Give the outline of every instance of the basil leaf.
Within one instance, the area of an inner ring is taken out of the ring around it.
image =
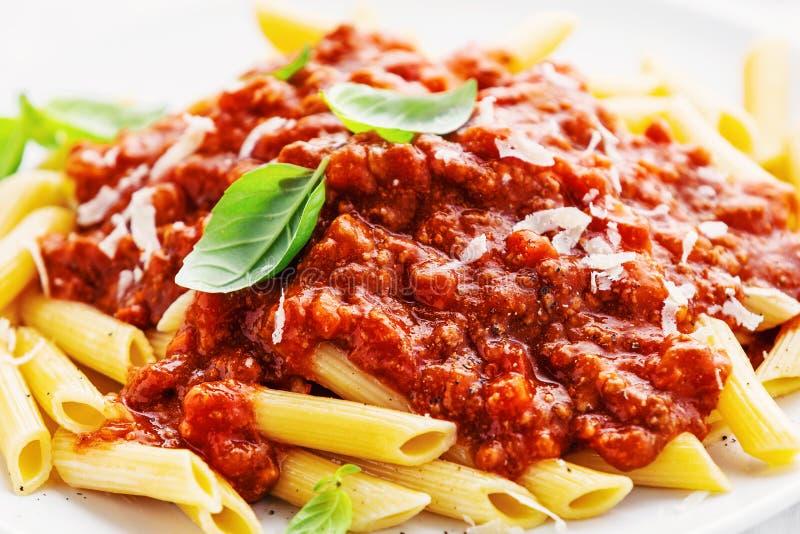
[[[271,75],[283,81],[287,81],[307,64],[310,58],[310,53],[311,49],[309,45],[306,45],[298,55],[288,64],[272,72]]]
[[[268,164],[247,173],[229,187],[212,211],[203,236],[188,256],[176,277],[176,283],[184,287],[211,293],[231,292],[248,287],[278,272],[286,266],[307,242],[316,224],[319,212],[325,200],[325,189],[321,182],[328,161],[326,157],[315,171],[288,164]]]
[[[7,118],[0,118],[0,179],[4,178],[14,173],[19,168],[28,138],[28,130],[27,121],[22,118],[17,119]]]
[[[350,464],[345,464],[338,468],[333,476],[324,478],[315,485],[314,489],[315,493],[327,486],[332,486],[316,495],[304,505],[292,519],[287,527],[286,534],[346,534],[352,524],[352,503],[350,497],[342,486],[342,480],[345,476],[361,471],[360,467]]]
[[[472,78],[454,91],[420,95],[410,95],[360,84],[348,83],[337,84],[326,90],[322,91],[321,96],[331,110],[352,133],[359,133],[373,130],[387,141],[401,143],[410,142],[416,133],[446,134],[456,130],[468,121],[472,113],[477,94],[477,82]]]

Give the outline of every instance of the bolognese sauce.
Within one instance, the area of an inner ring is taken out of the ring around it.
[[[742,306],[743,285],[774,287],[800,298],[800,240],[790,229],[797,207],[793,190],[778,183],[735,183],[715,168],[705,149],[675,143],[667,125],[655,121],[644,135],[632,135],[588,93],[580,75],[567,66],[544,63],[527,72],[511,74],[506,53],[468,48],[437,64],[402,41],[342,25],[313,47],[310,62],[286,83],[267,74],[277,65],[266,64],[244,76],[239,86],[142,131],[123,132],[113,144],[82,143],[74,149],[67,163],[84,214],[78,233],[44,238],[42,246],[53,296],[88,302],[137,326],[150,329],[183,290],[173,282],[182,261],[200,237],[209,212],[226,188],[245,172],[272,160],[314,168],[327,156],[326,202],[311,240],[292,265],[276,277],[232,294],[197,294],[164,359],[133,372],[121,396],[133,419],[109,422],[90,439],[136,439],[169,447],[188,446],[199,452],[250,501],[261,497],[279,477],[274,447],[254,430],[251,409],[236,384],[257,383],[288,390],[321,393],[308,362],[317,344],[328,341],[346,351],[355,365],[406,397],[413,411],[457,422],[459,441],[479,468],[514,477],[536,459],[557,457],[574,447],[591,447],[616,468],[633,469],[650,463],[669,440],[686,431],[702,437],[731,367],[726,355],[689,337],[695,318],[703,312],[723,319],[755,348],[771,332],[757,333],[758,318]],[[469,77],[481,87],[472,119],[456,132],[443,136],[419,133],[410,144],[389,143],[373,133],[351,135],[320,98],[319,90],[347,80],[403,92],[436,92],[455,87]],[[121,223],[144,194],[155,221],[149,240]],[[193,142],[195,146],[165,168],[164,158]],[[280,336],[274,336],[278,308],[285,317]]]

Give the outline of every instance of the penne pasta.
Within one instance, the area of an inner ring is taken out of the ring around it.
[[[183,322],[186,311],[193,301],[195,296],[195,291],[189,290],[177,298],[165,311],[155,327],[158,332],[174,332],[178,330]]]
[[[432,501],[429,495],[362,473],[353,473],[344,478],[342,484],[353,502],[353,515],[350,531],[367,532],[387,528],[401,524],[422,511]],[[314,496],[314,486],[322,479],[333,475],[339,465],[322,457],[300,449],[291,448],[280,454],[279,459],[281,470],[281,475],[271,494],[297,506],[302,506]]]
[[[541,503],[558,516],[564,519],[583,519],[603,514],[615,506],[630,493],[633,487],[632,480],[626,476],[606,473],[567,462],[562,459],[539,460],[524,471],[516,481],[529,490]]]
[[[159,332],[155,330],[147,330],[145,334],[152,348],[154,357],[157,360],[163,359],[166,355],[166,351],[169,344],[172,340],[176,332]]]
[[[63,173],[40,170],[26,170],[4,179],[0,185],[0,238],[8,234],[22,220],[33,211],[46,206],[66,205],[70,198],[70,182]]]
[[[509,69],[513,72],[519,72],[530,68],[552,54],[573,31],[577,23],[576,17],[570,13],[562,12],[541,12],[526,18],[511,31],[501,46],[512,53],[512,62]]]
[[[611,77],[594,76],[589,80],[588,84],[590,92],[595,96],[599,98],[624,97],[664,96],[668,93],[661,79],[657,75],[643,73],[636,76],[628,77],[615,76]]]
[[[81,363],[123,384],[127,381],[128,370],[132,367],[140,367],[154,360],[152,349],[144,333],[139,329],[105,314],[93,307],[79,302],[51,299],[35,293],[31,293],[24,296],[21,302],[21,313],[25,323],[36,328],[45,336],[52,340],[67,354]]]
[[[672,101],[672,97],[638,96],[620,96],[605,99],[601,102],[604,106],[622,120],[630,131],[637,134],[643,134],[652,123],[655,118],[667,116],[666,115]]]
[[[323,37],[330,25],[321,20],[316,20],[312,14],[294,12],[288,9],[276,5],[270,0],[259,0],[256,4],[256,17],[262,33],[270,42],[278,52],[285,54],[297,51],[306,45],[313,45]]]
[[[785,324],[778,335],[772,348],[756,371],[757,378],[761,381],[765,388],[772,397],[777,397],[800,389],[800,320],[796,319]]]
[[[150,497],[155,499],[201,507],[211,513],[222,512],[221,491],[215,474],[199,457],[187,449],[170,449],[145,445],[131,441],[78,443],[77,436],[63,429],[58,429],[53,438],[53,462],[60,476],[71,487]]]
[[[52,467],[51,450],[51,437],[18,368],[12,358],[5,336],[0,342],[0,451],[5,459],[13,491],[21,495],[29,494],[37,490],[48,478]],[[10,334],[11,330],[4,328],[3,335]]]
[[[782,324],[800,314],[800,302],[779,290],[772,288],[763,288],[746,285],[743,289],[744,295],[743,304],[751,312],[762,316],[763,319],[756,330],[766,330]]]
[[[703,315],[698,322],[699,327],[693,336],[715,348],[725,350],[732,362],[732,371],[720,396],[718,409],[723,419],[731,428],[745,452],[769,464],[784,464],[790,462],[800,448],[800,437],[790,420],[774,401],[756,376],[748,358],[727,324],[722,321]]]
[[[219,512],[214,513],[200,506],[185,504],[178,504],[182,511],[194,521],[205,534],[262,534],[261,526],[252,508],[230,485],[223,477],[216,475],[216,482],[220,488],[222,508]]]
[[[43,235],[50,233],[66,233],[73,227],[74,216],[69,210],[59,207],[44,207],[36,210],[28,215],[8,234],[0,240],[0,309],[4,308],[14,300],[37,275],[37,268],[29,247],[38,246],[36,240]]]
[[[450,422],[344,400],[320,397],[253,386],[251,396],[256,424],[260,432],[269,439],[295,445],[407,465],[418,465],[437,458],[456,441],[456,426]]]
[[[418,466],[402,466],[349,457],[335,457],[336,463],[352,463],[360,466],[366,473],[430,495],[428,510],[441,515],[479,524],[499,520],[508,525],[531,528],[542,523],[549,517],[558,518],[543,506],[527,489],[503,477],[447,461],[437,460]]]
[[[743,89],[744,107],[753,116],[759,127],[762,140],[761,158],[770,158],[781,152],[788,127],[790,74],[790,48],[788,42],[778,39],[763,39],[754,43],[745,57],[743,73]]]
[[[624,472],[616,469],[603,460],[596,452],[589,450],[580,451],[567,456],[568,460],[582,466],[605,472],[624,475],[631,479],[635,485],[703,491],[726,492],[730,490],[731,486],[727,478],[710,456],[701,442],[691,433],[683,433],[670,441],[655,460],[645,467]]]
[[[16,330],[16,342],[15,355],[21,361],[26,361],[18,366],[38,403],[51,418],[61,426],[72,432],[79,433],[96,430],[105,420],[105,402],[103,396],[81,371],[56,347],[31,328],[21,327]]]

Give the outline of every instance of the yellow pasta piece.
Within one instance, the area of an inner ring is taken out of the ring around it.
[[[105,420],[105,400],[97,389],[79,369],[56,347],[43,338],[40,334],[31,328],[22,327],[16,330],[16,341],[15,354],[20,361],[26,361],[18,366],[22,374],[39,404],[52,419],[65,428],[76,433],[89,432],[97,429]]]
[[[375,459],[406,465],[417,465],[437,458],[456,441],[456,426],[450,422],[354,402],[257,387],[253,387],[251,396],[257,428],[268,438],[288,444]]]
[[[572,32],[577,24],[577,19],[573,14],[565,12],[542,12],[527,17],[510,32],[500,46],[511,52],[513,61],[510,67],[513,72],[519,72],[527,69],[540,62],[553,53]]]
[[[776,397],[787,394],[800,389],[800,320],[796,319],[783,326],[771,350],[756,371],[756,375],[772,397]]]
[[[634,76],[626,77],[616,76],[610,77],[594,76],[589,80],[588,84],[590,92],[595,96],[599,98],[622,97],[661,96],[668,94],[663,82],[660,78],[652,74],[645,73]]]
[[[549,517],[558,518],[548,510],[525,488],[503,477],[447,461],[437,460],[418,466],[402,466],[357,458],[336,456],[337,463],[352,463],[360,466],[366,473],[430,495],[431,500],[426,509],[438,514],[462,520],[472,521],[478,524],[499,520],[508,525],[529,528],[539,525]]]
[[[516,482],[529,490],[546,507],[560,517],[566,519],[583,519],[603,514],[615,506],[630,493],[633,487],[632,480],[626,476],[606,473],[580,466],[561,459],[539,460],[523,472]]]
[[[762,157],[770,158],[781,152],[788,127],[790,74],[790,46],[786,41],[778,39],[763,39],[754,43],[748,52],[744,61],[743,84],[744,107],[754,118],[759,125],[762,138]]]
[[[750,311],[763,317],[762,321],[756,330],[766,330],[782,324],[794,317],[800,314],[800,302],[783,292],[773,288],[763,288],[751,286],[745,286],[743,289],[744,295],[743,304]]]
[[[44,207],[36,210],[27,215],[12,231],[0,240],[0,309],[4,308],[16,298],[37,275],[36,264],[29,248],[38,246],[35,240],[44,235],[50,233],[66,233],[72,229],[74,222],[74,215],[67,209],[60,207]]]
[[[604,99],[602,105],[612,112],[625,123],[627,127],[632,133],[641,134],[653,123],[654,118],[666,116],[672,101],[671,97],[641,96],[620,96]]]
[[[401,524],[422,511],[432,499],[427,494],[409,489],[393,483],[361,473],[348,474],[341,482],[350,497],[353,505],[353,516],[350,530],[357,532],[367,532],[387,528]],[[281,475],[271,494],[297,506],[302,506],[316,494],[313,489],[317,482],[334,474],[339,465],[327,459],[300,449],[293,448],[280,455]]]
[[[264,35],[278,51],[285,54],[299,50],[306,45],[313,45],[319,41],[332,26],[311,14],[292,10],[275,4],[269,0],[259,0],[256,4],[256,16],[261,30]]]
[[[57,205],[66,205],[70,199],[71,193],[71,185],[64,173],[40,170],[24,170],[4,179],[0,184],[0,237],[7,235],[23,218],[35,210],[46,206]]]
[[[145,333],[148,340],[152,348],[154,357],[157,360],[163,359],[166,355],[166,351],[169,344],[175,335],[175,332],[159,332],[155,330],[147,330]]]
[[[12,330],[5,323],[2,327],[0,343],[0,451],[5,459],[13,491],[21,495],[30,494],[39,488],[48,478],[52,467],[51,450],[51,437],[24,381],[9,351],[8,340],[13,338]]]
[[[174,332],[178,330],[182,324],[188,307],[192,304],[195,294],[195,290],[189,290],[180,296],[166,309],[156,326],[157,332]]]
[[[220,488],[222,508],[219,512],[214,513],[204,508],[195,505],[177,504],[202,530],[206,534],[262,534],[261,526],[252,508],[230,485],[223,477],[216,475],[216,482]]]
[[[76,435],[59,428],[53,438],[53,462],[60,476],[71,487],[150,497],[155,499],[201,507],[211,513],[222,512],[222,493],[215,474],[197,455],[186,449],[170,449],[151,446],[129,441],[107,442],[94,442],[78,446]]]
[[[732,371],[727,380],[719,400],[718,409],[723,419],[731,428],[745,452],[769,464],[784,464],[790,462],[800,448],[800,437],[790,420],[770,396],[755,374],[747,356],[727,324],[722,321],[703,315],[698,322],[699,327],[694,334],[697,339],[707,343],[714,348],[725,350],[732,362]]]
[[[325,387],[345,399],[370,405],[404,411],[411,411],[405,398],[397,393],[374,377],[364,372],[349,360],[346,353],[334,346],[327,343],[321,343],[311,357],[311,369],[318,382]]]
[[[630,478],[635,485],[705,491],[726,492],[732,488],[725,475],[709,455],[702,443],[691,433],[684,433],[671,440],[654,461],[645,467],[624,472],[616,469],[608,464],[595,451],[585,450],[568,455],[567,459],[571,462],[600,471],[624,475]]]
[[[123,384],[126,382],[128,372],[131,367],[140,367],[154,360],[152,349],[144,333],[137,328],[107,315],[93,307],[82,303],[48,298],[36,293],[25,294],[20,304],[22,317],[26,324],[34,327],[54,342],[70,356],[85,365]]]

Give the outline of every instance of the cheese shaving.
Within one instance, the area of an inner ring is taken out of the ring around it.
[[[494,519],[494,520],[478,525],[469,526],[465,532],[468,534],[525,534],[525,531],[521,527],[508,525],[500,519]]]
[[[436,149],[434,153],[435,158],[442,161],[446,164],[456,161],[460,160],[461,153],[457,150],[449,146],[444,146]]]
[[[144,188],[134,193],[130,203],[126,211],[130,219],[130,232],[134,242],[141,252],[141,258],[145,266],[149,265],[152,254],[161,249],[161,245],[158,237],[156,223],[156,213],[155,208],[152,204],[153,188]]]
[[[589,143],[583,152],[583,156],[594,152],[599,144],[602,140],[602,136],[598,131],[594,130],[591,135]]]
[[[632,261],[636,258],[636,254],[632,252],[616,253],[602,252],[607,250],[611,250],[609,245],[601,238],[593,238],[585,247],[589,255],[581,260],[581,264],[593,270],[590,276],[591,290],[593,294],[599,290],[606,291],[611,289],[613,282],[621,279],[624,274],[623,264]]]
[[[207,117],[196,116],[188,114],[184,114],[183,118],[187,125],[186,129],[174,144],[168,148],[156,162],[153,166],[151,176],[153,180],[158,180],[170,169],[185,158],[195,153],[202,145],[207,134],[217,130],[213,121]]]
[[[513,232],[523,229],[528,230],[541,234],[558,229],[564,229],[551,239],[554,247],[560,254],[567,254],[578,242],[581,236],[591,221],[591,217],[575,207],[561,207],[532,213],[513,227]]]
[[[42,290],[45,296],[50,296],[49,278],[45,262],[44,261],[39,244],[34,241],[32,241],[25,244],[25,248],[29,251],[37,271]]]
[[[682,254],[680,263],[685,265],[698,239],[698,235],[696,231],[692,229],[685,236],[682,242]]]
[[[548,62],[541,65],[541,72],[545,80],[558,87],[569,89],[576,89],[580,87],[580,82],[573,78],[558,72],[555,68],[553,64]]]
[[[599,189],[593,188],[586,193],[582,199],[583,203],[589,203],[591,202],[598,197],[599,193]]]
[[[696,190],[697,195],[710,199],[714,198],[717,194],[714,188],[708,185],[700,185]]]
[[[711,494],[707,491],[694,491],[687,496],[678,504],[675,507],[676,510],[681,513],[685,512],[701,503]]]
[[[118,301],[121,301],[130,288],[134,285],[134,275],[132,270],[122,270],[119,274],[117,285],[117,290],[116,297]]]
[[[618,222],[612,221],[607,223],[606,234],[609,241],[613,248],[617,248],[621,243],[621,235],[618,229]]]
[[[732,318],[740,325],[752,331],[756,329],[760,325],[764,318],[763,316],[749,311],[738,299],[731,297],[722,305],[722,312],[726,315]]]
[[[81,226],[88,226],[100,222],[108,212],[119,200],[121,195],[117,190],[104,184],[94,198],[78,206],[77,213],[77,223]]]
[[[480,235],[472,239],[461,253],[460,258],[461,263],[466,264],[472,263],[480,259],[488,250],[486,235],[481,233]]]
[[[662,323],[662,330],[667,334],[677,333],[677,312],[683,307],[688,306],[689,300],[694,296],[696,289],[692,284],[685,284],[678,286],[668,280],[664,280],[664,286],[668,292],[668,295],[664,302],[661,315]]]
[[[602,138],[605,154],[614,160],[620,160],[620,155],[616,148],[619,143],[619,139],[610,131],[597,120],[597,128]]]
[[[724,236],[728,231],[728,225],[721,221],[704,221],[698,225],[698,231],[709,239],[715,239]]]
[[[609,177],[611,181],[613,187],[616,193],[620,194],[622,190],[619,171],[616,166],[611,166]]]
[[[555,160],[552,153],[540,144],[532,140],[525,135],[514,132],[506,140],[496,139],[495,142],[500,158],[513,157],[538,166],[554,166]]]
[[[488,96],[478,101],[477,106],[477,114],[475,120],[475,124],[480,125],[487,125],[494,124],[496,120],[494,105],[497,99],[495,96]]]
[[[251,130],[241,145],[239,153],[239,158],[246,158],[250,157],[258,142],[262,137],[268,134],[274,133],[283,128],[292,128],[296,122],[292,119],[288,119],[281,117],[271,117],[260,123]]]
[[[274,329],[272,333],[272,342],[275,346],[282,341],[285,324],[285,312],[284,308],[285,296],[283,288],[281,288],[281,294],[275,314],[274,323]]]
[[[118,245],[121,239],[128,235],[127,222],[124,216],[120,214],[113,214],[110,221],[115,225],[113,229],[103,240],[98,243],[98,248],[107,256],[112,259],[114,258]]]

